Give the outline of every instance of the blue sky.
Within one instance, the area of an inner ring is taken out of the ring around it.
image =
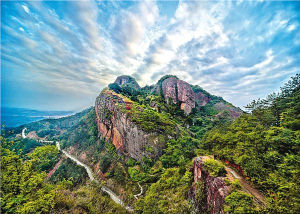
[[[283,83],[300,71],[300,2],[260,1],[225,1],[221,2],[209,1],[49,1],[45,2],[31,1],[3,1],[1,5],[1,95],[3,106],[53,110],[79,110],[94,104],[95,98],[106,85],[114,81],[118,75],[133,75],[142,86],[153,84],[163,75],[173,74],[190,83],[199,85],[211,93],[222,97],[241,108],[252,100],[278,90]]]

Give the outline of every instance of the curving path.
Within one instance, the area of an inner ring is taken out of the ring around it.
[[[248,183],[244,178],[244,177],[237,172],[233,169],[225,165],[225,171],[226,169],[228,179],[232,181],[235,179],[237,179],[240,183],[243,190],[248,193],[254,197],[254,201],[258,204],[265,206],[267,205],[266,200],[262,193],[258,190],[254,188],[250,185]],[[222,162],[216,159],[212,156],[201,156],[204,161],[210,159],[214,159],[221,163]]]
[[[139,182],[138,181],[138,185],[140,189],[140,193],[134,195],[135,198],[138,199],[138,197],[142,195],[143,193],[143,189]]]
[[[265,206],[267,205],[265,198],[258,190],[254,188],[250,185],[249,185],[245,179],[234,170],[233,169],[226,166],[225,165],[225,170],[229,173],[236,179],[240,182],[241,185],[243,190],[247,192],[253,196],[254,196],[254,199],[257,203],[262,205]]]
[[[22,138],[25,139],[26,137],[25,132],[27,129],[28,128],[24,128],[22,131]]]
[[[99,183],[99,181],[95,180],[91,169],[85,164],[80,161],[75,157],[71,155],[64,150],[61,149],[59,141],[56,141],[56,146],[59,151],[63,152],[64,156],[65,155],[77,164],[85,168],[87,172],[91,182],[94,181],[97,183]],[[123,201],[111,190],[108,187],[102,186],[101,190],[107,193],[115,203],[119,204],[127,210],[131,212],[135,211],[130,206],[126,205],[124,205]],[[22,131],[22,137],[25,138],[26,138],[25,132],[26,128],[25,127]],[[54,142],[52,141],[46,141],[49,142]],[[43,142],[43,141],[44,140],[40,141]]]

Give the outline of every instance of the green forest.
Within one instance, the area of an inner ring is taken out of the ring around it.
[[[206,133],[200,146],[203,150],[215,155],[218,159],[225,160],[239,165],[242,169],[245,176],[249,177],[249,181],[259,188],[267,196],[269,205],[267,211],[270,213],[299,213],[300,209],[300,201],[299,197],[300,189],[299,181],[300,169],[299,142],[300,144],[300,105],[299,74],[282,87],[280,93],[277,94],[273,93],[266,98],[251,102],[246,108],[251,113],[245,113],[232,123],[221,125]]]
[[[35,131],[39,137],[61,142],[61,148],[78,157],[83,153],[82,161],[94,169],[94,174],[99,182],[90,182],[86,169],[77,165],[57,149],[54,142],[48,143],[37,140],[17,137],[24,126],[14,129],[2,130],[1,145],[1,209],[3,213],[128,213],[128,210],[111,200],[110,196],[101,190],[102,185],[107,185],[121,197],[123,201],[134,209],[134,213],[211,213],[211,208],[206,207],[207,188],[202,181],[194,183],[193,160],[200,155],[214,157],[204,162],[205,171],[213,178],[221,177],[230,188],[230,193],[225,197],[224,208],[225,213],[272,213],[293,214],[300,213],[300,185],[299,181],[300,171],[300,156],[299,152],[300,134],[300,75],[296,75],[282,87],[279,93],[273,93],[266,98],[253,101],[245,107],[245,111],[235,121],[226,116],[226,111],[221,112],[213,106],[222,101],[228,110],[233,106],[219,97],[213,96],[199,87],[194,86],[194,90],[199,91],[210,96],[210,102],[205,106],[193,111],[189,116],[185,115],[178,105],[167,103],[161,96],[150,94],[151,86],[137,90],[129,85],[122,87],[116,84],[110,84],[109,89],[121,94],[132,101],[134,106],[129,110],[123,109],[130,120],[144,131],[158,133],[165,145],[161,155],[153,158],[144,156],[140,162],[117,150],[111,141],[99,136],[95,108],[90,108],[81,113],[63,119],[45,120],[26,125],[29,131]],[[232,167],[246,179],[248,184],[262,193],[266,199],[266,207],[256,203],[252,195],[244,191],[238,180],[231,181],[226,178],[226,166]],[[146,147],[145,151],[150,154],[154,152],[152,147]],[[190,193],[193,185],[195,198],[191,199]],[[156,102],[156,109],[149,105]],[[142,194],[137,196],[140,191],[142,185]],[[56,167],[55,173],[50,172]]]

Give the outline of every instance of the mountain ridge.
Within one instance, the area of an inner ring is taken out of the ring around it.
[[[139,161],[144,157],[157,159],[162,155],[162,151],[165,147],[168,140],[177,138],[185,133],[184,129],[188,122],[180,124],[175,123],[178,116],[184,120],[189,116],[193,117],[201,112],[202,108],[206,106],[208,103],[213,102],[211,107],[215,112],[211,119],[216,119],[221,118],[223,113],[225,118],[231,120],[236,118],[243,112],[236,108],[228,105],[226,101],[210,94],[199,87],[193,87],[186,82],[181,80],[175,76],[168,75],[163,77],[153,86],[151,90],[140,88],[138,84],[134,78],[129,76],[119,76],[113,84],[109,84],[109,87],[104,89],[96,99],[95,104],[95,110],[97,119],[98,135],[113,143],[119,153],[128,153],[129,156]],[[139,99],[133,100],[129,98],[136,97],[136,93]],[[194,119],[191,119],[190,124],[194,124]],[[228,113],[226,116],[224,112]]]
[[[57,119],[49,119],[24,125],[11,130],[16,132],[6,136],[17,142],[2,144],[13,152],[17,152],[23,157],[35,158],[27,161],[46,161],[46,171],[54,167],[61,158],[54,146],[44,146],[44,142],[59,141],[62,149],[90,168],[96,180],[108,187],[126,204],[132,205],[135,213],[178,213],[288,213],[296,213],[297,206],[290,206],[297,203],[297,193],[298,171],[297,167],[299,132],[299,76],[294,77],[281,89],[281,93],[277,95],[272,94],[265,99],[251,102],[247,107],[252,113],[242,113],[235,107],[221,98],[211,95],[198,86],[189,85],[174,77],[167,76],[152,87],[137,88],[134,79],[126,77],[127,81],[123,81],[121,76],[118,81],[101,91],[95,102],[95,106],[69,117]],[[86,194],[81,196],[86,200],[90,200],[89,192],[98,192],[99,188],[88,182],[80,168],[72,166],[72,162],[62,161],[61,165],[50,178],[49,182],[59,182],[66,178],[74,177],[73,189],[80,187]],[[200,99],[195,100],[195,106],[188,115],[182,108],[182,103],[186,101],[180,94],[186,95],[192,90],[197,93],[201,92]],[[81,199],[77,201],[76,192],[65,187],[59,190],[63,199],[65,194],[75,193],[73,199],[80,204]],[[75,205],[70,208],[60,201],[54,203],[63,205],[62,210],[82,210]],[[27,139],[21,139],[21,129],[26,129]],[[49,153],[49,157],[44,157],[44,151]],[[184,84],[184,87],[178,87],[178,82]],[[274,195],[280,195],[279,201]],[[159,88],[159,93],[152,89]],[[107,201],[103,206],[111,202]]]

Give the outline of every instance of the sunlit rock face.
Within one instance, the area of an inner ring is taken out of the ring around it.
[[[195,108],[195,94],[192,89],[190,85],[184,81],[178,79],[178,78],[174,77],[170,77],[165,79],[161,82],[161,84],[156,85],[153,91],[153,93],[160,94],[162,95],[167,103],[171,102],[175,104],[180,104],[180,108],[184,111],[186,115],[190,114],[193,108]]]
[[[192,86],[188,83],[182,80],[181,80],[174,76],[165,76],[156,84],[152,90],[152,93],[163,96],[163,97],[168,104],[172,103],[174,104],[178,104],[183,111],[187,115],[192,114],[191,113],[195,107],[200,111],[202,107],[206,105],[217,97],[210,95],[202,89],[200,90],[194,90]],[[216,103],[213,107],[218,111],[220,111],[220,113],[217,117],[229,116],[230,119],[234,119],[240,116],[242,112],[241,110],[231,105],[224,100]],[[230,115],[224,115],[224,111],[225,112]]]
[[[187,115],[191,113],[193,108],[195,108],[195,94],[190,85],[187,83],[181,80],[178,80],[177,83],[177,95],[178,99],[181,103],[181,108]]]
[[[175,104],[180,104],[180,108],[183,110],[186,115],[189,115],[196,106],[196,103],[199,107],[205,105],[211,100],[211,99],[201,92],[197,93],[194,92],[190,84],[182,80],[180,80],[176,77],[170,76],[159,83],[155,86],[152,92],[153,93],[157,94],[162,95],[167,103],[171,102]]]
[[[230,186],[226,185],[225,181],[223,177],[216,177],[210,176],[210,175],[204,168],[203,160],[202,157],[197,157],[193,162],[193,167],[194,183],[192,187],[190,192],[190,196],[195,203],[195,206],[199,212],[205,210],[209,210],[211,214],[224,214],[223,205],[225,201],[225,197],[229,194],[230,190]],[[198,197],[195,192],[195,187],[197,182],[199,182],[199,180],[203,182],[205,187],[204,191],[205,195],[205,203],[203,204],[197,204],[196,200],[194,200]]]
[[[142,161],[143,156],[150,158],[156,158],[161,155],[164,144],[160,137],[157,133],[148,133],[144,131],[138,126],[134,123],[133,123],[128,115],[128,111],[132,103],[133,102],[125,97],[110,90],[104,90],[97,98],[95,103],[95,107],[99,137],[103,137],[108,141],[112,142],[116,148],[118,152],[127,154],[137,160]],[[151,147],[150,152],[149,151],[150,146]]]
[[[162,89],[163,95],[167,103],[169,103],[171,100],[175,105],[178,101],[177,94],[177,79],[173,77],[169,77],[171,78],[168,78],[162,82]]]

